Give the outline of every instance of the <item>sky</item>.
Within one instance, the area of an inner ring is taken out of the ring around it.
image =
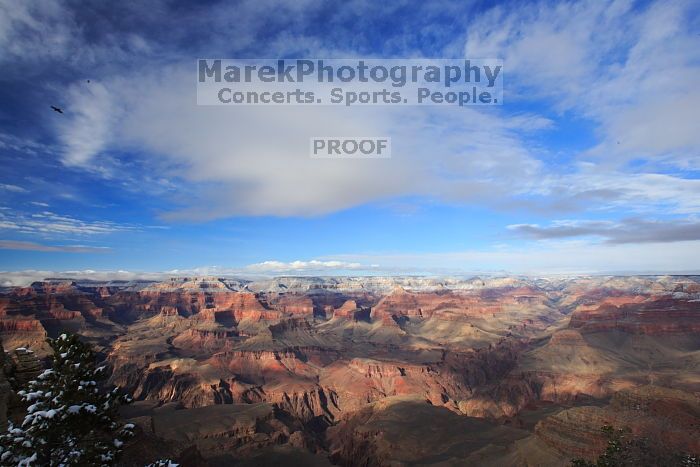
[[[393,1],[252,0],[191,2],[163,1],[135,2],[0,0],[0,272],[0,285],[56,274],[127,278],[152,274],[284,275],[289,274],[461,274],[688,273],[700,271],[700,4],[695,1]],[[499,58],[504,60],[504,104],[497,106],[373,106],[369,107],[315,106],[197,106],[195,62],[204,57],[236,59],[275,58]],[[392,137],[392,158],[371,160],[314,160],[307,155],[310,136],[380,134]]]

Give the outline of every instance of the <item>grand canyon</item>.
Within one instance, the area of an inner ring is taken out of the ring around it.
[[[700,467],[700,4],[700,0],[128,0],[0,0],[0,467]]]
[[[396,466],[407,465],[564,466],[576,458],[595,460],[607,446],[601,426],[609,425],[658,440],[680,452],[700,454],[700,276],[668,276],[490,277],[460,278],[414,277],[281,277],[259,280],[207,277],[175,277],[165,281],[105,281],[51,277],[24,287],[5,287],[0,294],[0,336],[5,352],[1,407],[10,419],[18,404],[12,392],[45,365],[50,351],[45,339],[70,331],[92,345],[111,372],[109,382],[133,395],[134,402],[123,407],[121,417],[137,426],[138,437],[126,447],[121,465],[139,465],[168,456],[183,465],[287,465]]]

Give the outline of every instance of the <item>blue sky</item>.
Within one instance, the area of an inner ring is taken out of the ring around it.
[[[284,274],[447,274],[489,272],[535,273],[696,271],[700,256],[700,114],[700,18],[697,1],[468,2],[271,1],[211,2],[53,2],[0,0],[0,268],[3,284],[54,273],[132,277],[149,273]],[[196,107],[194,60],[201,57],[242,58],[270,57],[465,58],[497,57],[505,60],[505,105],[485,108],[436,106],[348,108],[332,107]],[[318,161],[308,158],[308,137],[321,134],[381,134],[393,137],[391,160]],[[63,115],[51,111],[51,104],[63,108]]]

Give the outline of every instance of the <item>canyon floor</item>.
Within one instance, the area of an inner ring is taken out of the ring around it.
[[[137,425],[140,435],[127,447],[122,465],[138,465],[166,456],[187,465],[379,465],[564,466],[574,458],[594,459],[606,448],[602,425],[629,429],[635,435],[659,439],[672,450],[700,454],[700,276],[597,276],[589,277],[498,277],[478,278],[378,277],[283,277],[254,281],[225,278],[176,278],[163,282],[132,282],[53,279],[0,291],[0,338],[11,359],[22,359],[16,348],[29,348],[40,358],[49,354],[45,339],[69,330],[92,344],[112,370],[110,382],[133,394],[136,402],[124,408],[121,416]]]

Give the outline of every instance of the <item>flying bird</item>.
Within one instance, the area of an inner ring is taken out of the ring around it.
[[[53,106],[50,106],[54,111],[62,114],[64,113],[61,109],[52,105]]]

